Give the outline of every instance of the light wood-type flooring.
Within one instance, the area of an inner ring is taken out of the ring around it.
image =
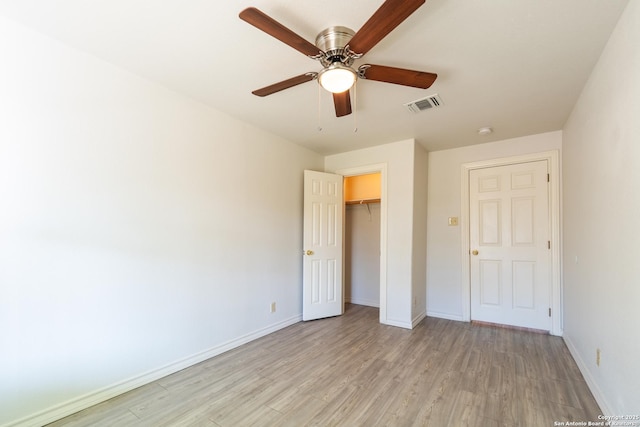
[[[561,338],[536,333],[484,326],[433,318],[424,319],[413,331],[379,324],[377,308],[347,304],[344,316],[296,324],[54,423],[50,426],[323,426],[553,426],[555,421],[596,421],[600,411],[583,378]]]

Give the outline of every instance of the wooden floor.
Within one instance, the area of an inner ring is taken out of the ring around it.
[[[299,323],[54,423],[49,426],[353,426],[553,426],[555,421],[595,421],[601,412],[561,338],[527,332],[428,318],[411,331],[378,324],[378,309],[348,304],[345,316],[309,322]]]

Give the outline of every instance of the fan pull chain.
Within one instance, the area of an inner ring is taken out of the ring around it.
[[[353,85],[354,91],[353,89],[354,95],[354,107],[353,111],[354,115],[354,133],[357,133],[358,129],[357,114],[358,109],[357,108],[357,78]]]
[[[322,90],[320,84],[318,84],[318,119],[317,117],[318,121],[317,131],[320,132],[322,131],[321,120],[321,92]]]

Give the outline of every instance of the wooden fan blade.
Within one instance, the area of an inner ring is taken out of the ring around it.
[[[352,38],[349,43],[350,49],[357,54],[365,54],[408,17],[423,4],[426,0],[386,0],[382,5],[369,19]]]
[[[340,93],[333,93],[333,97],[336,114],[336,117],[340,117],[348,115],[352,113],[350,98],[350,93],[348,89],[347,91]]]
[[[240,12],[239,17],[248,23],[308,56],[314,56],[322,53],[320,49],[303,38],[254,7],[250,7]]]
[[[312,80],[316,78],[317,73],[307,73],[279,82],[253,91],[252,94],[262,97],[287,89],[292,87]]]
[[[363,73],[364,79],[390,83],[425,89],[430,87],[437,78],[437,74],[419,71],[384,66],[367,64],[359,67],[359,72]]]

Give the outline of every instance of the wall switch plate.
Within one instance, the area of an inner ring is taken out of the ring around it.
[[[270,311],[271,313],[275,313],[276,311],[276,302],[272,302],[270,306]]]
[[[457,226],[458,224],[458,217],[449,217],[448,220],[448,225],[451,226]]]

